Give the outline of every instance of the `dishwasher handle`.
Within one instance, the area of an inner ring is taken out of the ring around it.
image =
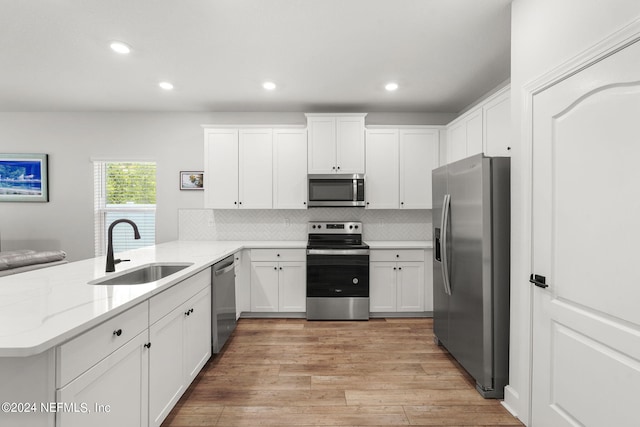
[[[232,263],[224,267],[214,271],[214,275],[217,276],[219,276],[227,273],[233,270],[234,268],[234,264]]]

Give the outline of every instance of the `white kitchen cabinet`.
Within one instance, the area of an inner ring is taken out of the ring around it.
[[[75,411],[58,410],[56,416],[56,427],[83,427],[89,425],[94,427],[129,426],[146,426],[148,415],[148,347],[148,334],[145,330],[65,386],[57,390],[56,401],[62,404],[73,404]]]
[[[250,128],[252,129],[205,129],[205,168],[204,173],[205,207],[217,209],[259,209],[272,208],[273,204],[272,196],[273,192],[272,177],[273,173],[272,156],[272,130],[268,129]]]
[[[234,209],[238,207],[239,183],[238,179],[239,173],[239,152],[238,129],[205,129],[204,160],[204,206],[208,208],[227,209]]]
[[[304,250],[284,249],[280,250],[270,249],[257,249],[251,251],[251,312],[306,312],[306,266]]]
[[[432,204],[431,197],[431,171],[439,165],[439,129],[419,127],[413,128],[376,128],[367,129],[366,136],[367,180],[366,187],[366,209],[430,209]]]
[[[308,126],[308,174],[346,173],[365,173],[364,118],[366,114],[343,114],[339,115],[323,114],[306,114]]]
[[[273,153],[272,144],[272,129],[240,129],[239,134],[239,183],[238,206],[242,209],[269,209],[273,207],[273,186],[272,182],[273,170],[272,157]]]
[[[239,318],[242,312],[249,312],[251,309],[251,301],[250,280],[251,276],[250,269],[250,250],[243,250],[235,253],[234,258],[235,285],[236,293],[236,317]]]
[[[399,137],[400,145],[400,165],[399,169],[400,177],[399,181],[400,187],[400,209],[432,209],[432,197],[431,193],[432,183],[432,170],[439,166],[439,129],[419,129],[400,129]]]
[[[484,128],[485,154],[489,156],[510,156],[511,144],[511,129],[510,94],[508,90],[503,90],[483,105],[483,116],[484,120],[483,127]]]
[[[510,87],[506,86],[489,96],[460,117],[456,119],[447,126],[447,162],[452,162],[480,153],[484,153],[488,156],[510,156]]]
[[[399,170],[399,134],[398,129],[367,129],[366,134],[366,164],[367,168],[365,192],[366,209],[397,209],[399,205],[399,181],[400,177]]]
[[[273,129],[273,209],[305,209],[307,205],[307,129]]]
[[[433,313],[433,249],[429,248],[425,250],[424,279],[425,286],[424,297],[424,311]]]
[[[447,161],[450,163],[465,158],[474,154],[482,152],[483,148],[482,112],[482,108],[478,107],[452,122],[447,133]]]
[[[171,306],[176,307],[149,327],[150,356],[149,361],[149,426],[159,426],[171,410],[211,355],[211,271],[208,269],[150,299],[150,312],[154,318],[159,309]]]
[[[389,250],[372,250],[370,257],[370,309],[371,313],[380,312],[423,312],[425,308],[424,304],[425,280],[424,251],[415,249]]]

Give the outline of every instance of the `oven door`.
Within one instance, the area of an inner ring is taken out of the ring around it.
[[[314,250],[310,249],[307,253],[307,298],[320,297],[369,297],[369,250]]]

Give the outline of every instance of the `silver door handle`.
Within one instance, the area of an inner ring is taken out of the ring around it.
[[[450,199],[450,195],[447,193],[444,197],[443,204],[441,222],[441,234],[442,268],[443,284],[446,295],[451,295],[451,289],[449,273],[447,243],[448,234],[447,230],[449,218]]]

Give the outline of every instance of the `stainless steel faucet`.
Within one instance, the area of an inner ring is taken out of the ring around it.
[[[135,240],[140,239],[140,236],[137,225],[132,221],[128,219],[118,219],[113,222],[109,227],[108,232],[108,244],[106,260],[106,272],[115,272],[115,265],[123,261],[127,261],[129,260],[114,259],[113,248],[113,230],[114,226],[120,223],[128,223],[133,227],[134,231],[134,236]]]

